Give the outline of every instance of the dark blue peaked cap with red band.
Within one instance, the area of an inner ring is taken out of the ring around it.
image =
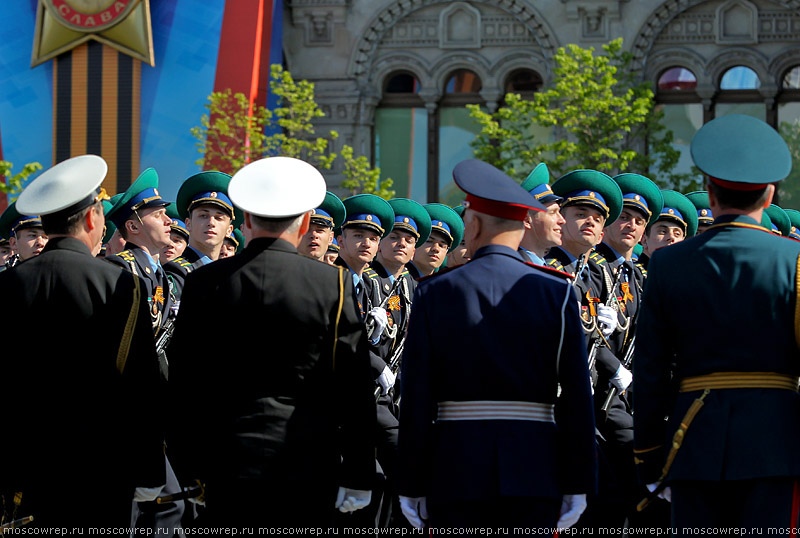
[[[490,215],[511,220],[523,221],[529,210],[545,211],[546,207],[532,196],[515,181],[503,172],[491,165],[482,161],[474,159],[470,159],[461,162],[454,167],[453,174],[454,180],[460,189],[467,193],[465,206],[476,211]]]

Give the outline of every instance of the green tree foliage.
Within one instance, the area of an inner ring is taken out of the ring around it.
[[[783,181],[779,183],[779,202],[782,207],[789,208],[800,209],[800,119],[790,122],[780,122],[779,131],[788,145],[792,158],[792,170],[789,176]]]
[[[662,112],[655,109],[651,83],[639,81],[632,69],[633,54],[622,50],[622,38],[603,45],[604,54],[595,54],[594,48],[585,49],[573,44],[560,48],[555,55],[554,77],[551,85],[536,93],[529,100],[512,93],[506,95],[505,104],[494,113],[488,113],[476,105],[466,105],[483,130],[472,143],[475,156],[502,169],[513,177],[522,178],[540,162],[546,162],[553,175],[557,177],[575,168],[595,169],[613,175],[623,172],[634,172],[647,175],[665,187],[689,190],[697,187],[696,178],[691,174],[673,173],[681,153],[672,146],[673,134],[661,124]],[[642,151],[646,141],[650,151]]]
[[[326,137],[316,135],[313,121],[325,116],[314,98],[314,84],[305,80],[295,81],[289,72],[278,65],[271,65],[270,90],[277,98],[277,107],[271,111],[260,105],[251,106],[246,95],[228,90],[212,93],[206,106],[209,112],[201,117],[201,124],[191,129],[201,155],[195,164],[233,174],[250,161],[265,157],[280,155],[302,159],[322,170],[330,170],[338,155],[330,150],[330,141],[338,138],[338,132],[331,130]],[[387,198],[394,196],[394,192],[389,190],[391,180],[378,181],[379,169],[372,169],[364,156],[355,158],[352,146],[344,145],[340,154],[346,179],[341,185],[354,193],[371,193]]]
[[[42,169],[42,165],[37,162],[28,163],[24,165],[22,171],[16,174],[12,174],[13,163],[6,161],[0,161],[0,176],[5,177],[6,183],[0,182],[0,192],[8,194],[14,194],[20,192],[25,181],[30,175]]]

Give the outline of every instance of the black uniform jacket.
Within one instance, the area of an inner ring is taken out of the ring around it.
[[[0,379],[4,380],[0,396],[6,440],[0,444],[2,487],[23,492],[23,502],[18,517],[32,515],[44,527],[61,527],[67,522],[95,526],[129,524],[131,502],[135,486],[156,487],[165,484],[162,428],[158,409],[160,380],[144,284],[140,281],[142,291],[136,312],[132,315],[135,276],[95,257],[83,243],[71,237],[52,238],[40,255],[0,274],[0,295],[2,302],[0,324],[12,333],[0,358]],[[135,322],[124,368],[118,357],[128,318]]]
[[[702,234],[656,251],[650,261],[636,334],[634,378],[635,394],[634,405],[635,445],[640,475],[645,482],[653,482],[659,477],[674,434],[693,402],[703,393],[699,390],[678,393],[677,387],[682,379],[716,373],[745,372],[770,372],[792,376],[800,376],[800,320],[798,316],[798,279],[800,243],[771,234],[748,216],[719,215],[712,227]],[[795,391],[776,388],[728,388],[711,390],[688,428],[667,479],[711,481],[800,476],[800,395]]]
[[[399,439],[400,446],[399,493],[408,496],[428,496],[440,502],[512,496],[556,498],[565,493],[586,493],[595,491],[597,466],[594,436],[594,420],[586,351],[578,313],[578,303],[572,285],[524,262],[518,253],[505,246],[490,245],[479,249],[469,263],[437,276],[418,282],[402,364],[403,389]],[[498,401],[531,402],[555,405],[556,423],[524,420],[437,420],[437,403],[452,401]]]
[[[374,450],[375,406],[364,326],[354,301],[352,276],[344,270],[298,255],[295,247],[282,239],[256,238],[238,255],[206,265],[188,275],[170,349],[170,392],[184,400],[174,405],[175,416],[167,439],[178,478],[185,484],[199,478],[208,484],[209,508],[214,495],[231,497],[235,492],[223,488],[257,484],[264,490],[280,491],[289,484],[329,490],[337,485],[368,490],[374,477]],[[190,402],[194,411],[187,417],[185,403]]]
[[[155,330],[163,327],[167,320],[172,302],[168,278],[163,270],[158,275],[152,270],[147,253],[140,247],[131,242],[127,242],[123,251],[105,259],[141,277],[145,283],[147,289],[148,307]]]

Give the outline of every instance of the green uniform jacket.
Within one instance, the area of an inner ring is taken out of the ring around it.
[[[745,216],[723,215],[705,233],[656,252],[650,261],[637,330],[634,375],[636,394],[634,405],[635,446],[640,478],[649,484],[658,479],[677,427],[701,391],[678,393],[680,379],[720,372],[772,372],[796,376],[800,374],[800,353],[797,340],[797,284],[800,243],[776,236],[759,227],[755,220]],[[789,389],[712,389],[687,431],[667,479],[716,481],[800,475],[800,395]]]

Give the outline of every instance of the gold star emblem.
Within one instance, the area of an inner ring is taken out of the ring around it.
[[[595,194],[592,190],[591,192],[590,190],[589,195],[591,198],[595,198],[596,195]]]
[[[150,65],[154,66],[154,55],[149,4],[149,0],[39,0],[38,4],[32,61],[32,67],[38,65],[93,39]]]

